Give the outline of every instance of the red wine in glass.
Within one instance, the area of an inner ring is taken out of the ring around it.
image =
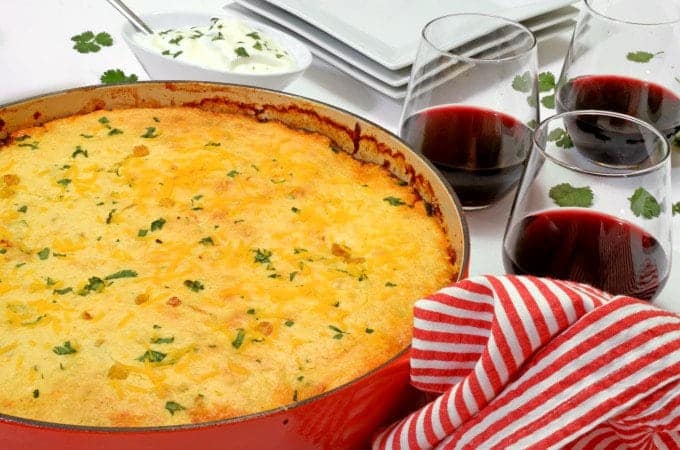
[[[490,205],[511,191],[520,178],[531,143],[531,130],[524,124],[504,113],[476,107],[461,105],[443,105],[423,110],[407,118],[401,128],[401,136],[412,148],[426,157],[438,167],[455,191],[464,207],[473,208]]]
[[[556,105],[558,112],[589,109],[612,111],[629,115],[650,123],[668,138],[672,138],[680,129],[680,98],[670,90],[652,82],[616,75],[589,75],[575,78],[569,81],[559,89],[556,100]],[[580,152],[594,161],[605,165],[633,167],[642,163],[649,157],[649,152],[654,150],[646,148],[638,127],[616,118],[597,118],[581,116],[566,123],[567,131]]]
[[[504,267],[510,273],[543,276],[586,283],[613,294],[627,295],[650,301],[663,287],[668,277],[669,259],[661,245],[653,236],[633,224],[612,216],[594,211],[578,209],[558,209],[540,212],[523,218],[508,232],[503,251]]]

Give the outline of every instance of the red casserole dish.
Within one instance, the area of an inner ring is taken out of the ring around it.
[[[371,437],[379,428],[416,407],[422,399],[409,384],[408,349],[404,349],[389,361],[353,381],[295,405],[246,416],[206,423],[159,427],[121,428],[74,426],[36,421],[0,414],[0,449],[23,449],[156,449],[166,450],[191,448],[210,449],[342,449],[367,448]],[[359,159],[383,165],[400,178],[410,182],[425,200],[431,203],[449,237],[461,278],[466,275],[469,255],[469,238],[459,202],[451,189],[435,169],[395,136],[376,125],[351,114],[318,102],[278,92],[248,87],[213,83],[185,82],[147,82],[127,85],[86,87],[41,96],[0,107],[0,141],[15,130],[38,125],[57,118],[103,109],[192,105],[200,108],[249,114],[263,120],[279,120],[290,126],[315,131],[329,136],[341,148]]]

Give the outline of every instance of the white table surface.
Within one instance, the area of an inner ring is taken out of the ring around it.
[[[116,40],[124,19],[104,1],[68,0],[3,0],[3,19],[0,26],[0,104],[60,89],[98,83],[99,75],[109,68],[120,68],[137,74],[140,80],[149,79],[120,38],[111,48],[106,48],[96,54],[80,55],[70,48],[70,37],[91,28],[95,31],[109,31]],[[387,97],[356,81],[328,64],[316,59],[301,78],[290,85],[285,91],[328,103],[359,115],[394,132],[397,130],[402,102]],[[471,242],[470,275],[489,274],[500,274],[504,272],[501,255],[502,236],[512,201],[512,194],[486,210],[466,213]],[[127,0],[129,6],[140,13],[161,11],[192,10],[219,14],[227,0]],[[673,265],[668,284],[654,303],[661,307],[680,312],[680,214],[673,217]],[[562,60],[569,43],[570,33],[565,33],[539,44],[539,62],[541,71],[548,70],[559,76]],[[680,201],[680,167],[673,167],[673,202]],[[547,118],[553,111],[541,111],[541,118]]]

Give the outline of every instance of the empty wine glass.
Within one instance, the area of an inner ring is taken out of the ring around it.
[[[509,273],[544,276],[587,283],[613,294],[620,294],[650,300],[660,292],[669,276],[671,260],[670,150],[666,138],[648,122],[618,113],[586,110],[563,113],[544,121],[535,132],[533,149],[515,199],[503,242],[504,266]],[[635,153],[639,162],[635,164],[608,166],[592,159],[588,147],[593,140],[602,151]],[[585,125],[591,130],[590,140],[573,141],[568,130]],[[627,130],[626,136],[598,124],[607,124],[615,122]]]
[[[537,64],[536,41],[532,33],[522,25],[501,17],[479,14],[454,14],[435,19],[424,27],[418,52],[413,66],[401,119],[400,135],[411,147],[434,163],[453,187],[465,209],[483,208],[497,201],[513,189],[521,176],[525,160],[531,146],[531,132],[538,120],[537,94]]]
[[[557,112],[588,109],[607,110],[630,115],[651,123],[669,139],[675,153],[680,151],[680,2],[673,0],[585,0],[564,63],[558,83],[556,99]],[[599,152],[597,159],[602,164],[635,166],[643,155],[622,153],[620,148],[609,147],[614,153]],[[581,139],[581,133],[590,134],[591,127],[601,127],[626,133],[636,131],[622,129],[623,123],[614,118],[599,117],[598,120],[612,120],[608,123],[593,124],[586,121],[582,122],[583,130],[571,130],[572,139]]]

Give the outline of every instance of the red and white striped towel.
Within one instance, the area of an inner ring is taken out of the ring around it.
[[[467,279],[416,302],[411,362],[411,381],[418,389],[442,393],[434,401],[379,434],[373,442],[373,449],[486,448],[560,448],[589,449],[646,448],[680,448],[680,316],[628,297],[614,297],[582,284],[531,277],[505,276],[486,276]]]

